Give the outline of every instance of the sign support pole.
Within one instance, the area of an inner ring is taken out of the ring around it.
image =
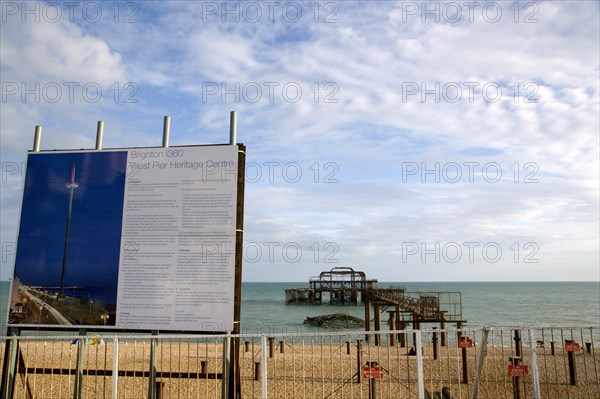
[[[241,329],[240,322],[241,318],[242,278],[243,247],[244,209],[245,177],[246,153],[246,149],[245,145],[236,143],[237,139],[237,131],[236,112],[232,110],[230,121],[230,145],[237,145],[238,149],[237,193],[236,228],[234,288],[234,306],[233,335],[240,335]],[[240,354],[240,338],[238,336],[231,338],[231,360],[229,368],[228,391],[228,399],[240,399],[242,395],[241,393]]]
[[[169,146],[170,126],[170,116],[165,116],[164,118],[163,131],[163,138],[162,147],[168,148]]]
[[[96,144],[95,149],[98,150],[102,150],[103,146],[103,142],[104,122],[102,121],[98,121],[97,127]]]
[[[231,111],[230,116],[230,140],[229,145],[233,145],[237,144],[237,116],[236,111]]]
[[[36,125],[35,130],[34,142],[33,147],[33,152],[39,152],[40,150],[41,140],[42,128],[40,125]]]

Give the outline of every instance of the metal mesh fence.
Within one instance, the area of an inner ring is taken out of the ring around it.
[[[600,353],[598,349],[598,328],[550,328],[495,327],[482,329],[442,330],[435,329],[374,332],[350,332],[307,334],[241,335],[232,340],[226,336],[169,335],[147,336],[116,336],[112,335],[77,337],[55,336],[3,337],[0,349],[4,398],[12,391],[14,398],[222,398],[228,368],[225,347],[226,342],[239,343],[239,381],[243,398],[382,398],[508,398],[568,398],[600,398]]]

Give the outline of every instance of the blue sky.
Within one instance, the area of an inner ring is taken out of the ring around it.
[[[402,2],[213,2],[167,1],[48,3],[2,1],[0,137],[2,162],[1,201],[2,280],[8,278],[13,267],[26,152],[31,148],[35,124],[43,126],[42,149],[93,148],[97,120],[105,121],[104,148],[161,145],[163,115],[171,115],[171,145],[223,143],[228,141],[229,111],[238,111],[238,140],[248,146],[245,226],[244,281],[302,281],[334,266],[351,266],[383,281],[562,280],[599,280],[599,7],[596,1],[540,2]]]

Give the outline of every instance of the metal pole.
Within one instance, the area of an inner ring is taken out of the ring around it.
[[[96,144],[95,150],[102,150],[103,142],[104,122],[102,121],[98,121],[97,127]]]
[[[73,399],[79,399],[81,398],[83,383],[83,378],[85,351],[85,341],[86,329],[80,329],[79,333],[79,337],[77,350],[76,371],[74,385]]]
[[[520,377],[516,376],[512,376],[513,396],[514,399],[519,399],[521,398],[520,393]],[[513,366],[519,366],[521,363],[521,359],[519,356],[515,356],[509,358]]]
[[[374,378],[371,375],[369,378],[369,399],[377,399],[377,397],[378,379]],[[378,367],[378,362],[374,361],[372,362],[367,362],[368,366],[371,368]]]
[[[254,365],[254,379],[255,381],[259,381],[261,377],[261,363],[259,362],[255,362]]]
[[[152,338],[150,342],[150,351],[149,368],[148,391],[148,399],[154,399],[156,394],[156,383],[157,361],[156,355],[158,343],[158,339]],[[153,331],[151,335],[158,335],[158,331]]]
[[[267,390],[267,355],[266,351],[267,347],[267,338],[264,334],[261,337],[261,349],[262,361],[261,359],[262,367],[262,382],[261,386],[262,390],[262,399],[268,399]]]
[[[224,355],[222,373],[223,376],[222,381],[222,399],[228,399],[229,397],[228,393],[229,387],[229,380],[231,377],[230,373],[231,351],[231,333],[228,331],[226,337],[224,337],[224,341],[223,354]]]
[[[421,335],[421,329],[415,331],[415,343],[417,362],[417,367],[418,389],[418,399],[424,399],[425,397],[424,381],[423,364],[422,348]]]
[[[466,342],[467,341],[461,349],[462,361],[462,383],[467,384],[468,384],[468,365],[467,352],[467,348],[466,346],[468,341],[468,337],[465,337]]]
[[[17,355],[19,351],[19,342],[20,330],[19,328],[9,327],[7,333],[7,338],[5,342],[5,356],[3,362],[3,368],[0,389],[0,398],[5,399],[12,399],[14,392],[14,387],[16,378],[17,362]]]
[[[270,337],[268,338],[269,346],[269,358],[273,358],[274,356],[274,345],[275,337]]]
[[[112,398],[118,398],[118,361],[119,349],[118,351],[119,343],[118,336],[115,335],[113,342],[113,363],[112,368],[113,372],[112,377]]]
[[[568,365],[569,373],[569,383],[572,387],[577,385],[576,371],[575,356],[575,340],[565,340],[565,345],[567,348]]]
[[[235,257],[234,294],[234,321],[232,334],[239,335],[241,330],[241,309],[242,287],[243,245],[244,246],[243,234],[244,224],[244,198],[246,147],[242,144],[237,144],[238,161],[237,180],[237,199],[236,222]],[[240,367],[240,337],[235,337],[232,342],[232,351],[231,374],[229,394],[237,399],[241,399],[242,395],[242,389]]]
[[[361,383],[362,374],[361,370],[362,364],[362,344],[360,339],[357,339],[357,383]]]
[[[514,332],[515,350],[516,356],[512,360],[513,365],[517,365],[517,366],[521,364],[522,356],[522,344],[520,335],[520,331],[515,329]],[[517,376],[512,378],[513,384],[513,395],[514,399],[520,399],[521,395],[520,394],[520,377]]]
[[[164,119],[163,130],[163,140],[162,147],[166,147],[165,148],[169,147],[170,124],[170,117],[165,115]]]
[[[35,152],[39,152],[40,150],[41,140],[42,128],[40,125],[36,125],[35,130],[34,142],[33,147],[33,151]]]
[[[488,335],[490,330],[486,327],[483,328],[482,335],[481,344],[478,362],[477,371],[474,382],[473,386],[472,395],[472,399],[477,399],[478,395],[478,388],[480,377],[482,373],[484,365],[484,360],[486,353],[487,349],[487,345]]]
[[[234,146],[237,142],[237,116],[236,111],[231,111],[230,116],[230,139],[229,144]]]
[[[365,318],[365,331],[368,332],[371,330],[371,314],[370,310],[371,304],[367,293],[367,296],[364,302]],[[366,343],[370,343],[370,335],[366,333],[365,337],[365,341]]]
[[[530,343],[530,357],[531,355],[530,363],[532,379],[533,391],[534,399],[541,399],[540,391],[538,370],[536,350],[534,342],[535,342],[534,331],[531,329],[529,329],[528,332]]]
[[[436,330],[436,327],[433,327],[432,339],[433,351],[433,360],[437,360],[438,358],[438,334]]]

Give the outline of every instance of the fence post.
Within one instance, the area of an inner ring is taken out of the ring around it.
[[[112,371],[113,369],[112,376],[112,398],[118,398],[118,357],[119,349],[118,351],[119,343],[119,339],[116,334],[113,339],[113,360]]]
[[[14,392],[14,386],[16,378],[17,364],[17,355],[19,350],[19,343],[20,329],[18,328],[9,327],[6,335],[13,337],[5,340],[5,353],[2,378],[2,386],[0,387],[0,391],[2,399],[12,399]]]
[[[148,392],[148,399],[154,399],[156,395],[156,382],[157,362],[156,355],[158,343],[158,339],[153,337],[150,341],[150,350],[149,369]],[[158,331],[153,331],[151,335],[158,335]]]
[[[437,327],[433,327],[432,339],[433,351],[433,360],[437,360],[438,358],[438,334],[436,328]]]
[[[274,356],[274,346],[275,337],[270,337],[268,338],[269,346],[269,358],[273,358]]]
[[[157,378],[155,384],[156,385],[155,389],[156,395],[156,399],[163,399],[163,394],[164,384],[166,384],[162,380]]]
[[[513,376],[512,378],[513,394],[513,398],[516,399],[520,399],[520,377],[516,376]],[[521,364],[521,358],[518,356],[511,356],[509,359],[512,365],[517,366]]]
[[[264,334],[261,337],[261,348],[262,362],[261,360],[262,366],[262,399],[267,399],[267,338]]]
[[[483,370],[484,364],[484,359],[486,355],[487,351],[487,345],[488,335],[490,330],[488,327],[484,327],[482,331],[481,345],[480,350],[478,361],[477,372],[475,378],[474,385],[473,383],[472,399],[477,399],[478,395],[478,386],[480,379],[481,374]]]
[[[565,345],[567,348],[568,363],[569,371],[569,375],[570,385],[573,386],[577,385],[576,371],[575,356],[575,340],[565,340]],[[569,345],[571,346],[569,349]]]
[[[515,329],[514,331],[515,351],[517,357],[522,357],[522,342],[520,334],[520,330]]]
[[[222,398],[225,399],[229,398],[229,382],[231,377],[230,373],[231,355],[231,333],[228,331],[226,335],[223,339],[223,356],[222,383]]]
[[[539,377],[537,363],[537,359],[535,343],[536,342],[533,329],[529,329],[528,333],[530,344],[530,357],[531,355],[530,364],[530,368],[531,368],[530,372],[532,376],[533,394],[534,399],[540,399],[540,394]]]
[[[465,341],[465,344],[461,349],[462,361],[462,383],[467,384],[468,384],[468,365],[467,346]],[[468,336],[465,336],[464,338],[467,342],[468,340]],[[461,339],[463,339],[463,338],[462,336]]]
[[[259,381],[261,378],[261,362],[255,362],[254,365],[254,379],[255,381]]]
[[[81,398],[82,387],[83,379],[83,373],[85,350],[85,339],[86,329],[80,329],[79,333],[79,337],[77,350],[76,371],[74,385],[73,399],[77,399]]]
[[[362,347],[361,342],[363,342],[359,339],[357,339],[357,383],[361,383],[362,371],[361,373],[362,359]]]
[[[369,380],[369,399],[377,399],[378,378],[373,378],[370,375]],[[371,362],[367,362],[367,365],[372,368],[372,367],[376,367],[378,366],[378,362],[372,361],[374,362],[369,361]]]
[[[516,329],[514,331],[515,350],[516,356],[511,358],[511,364],[519,366],[522,362],[522,342],[520,334],[520,330]],[[520,394],[520,377],[516,376],[512,377],[513,387],[513,395],[514,399],[520,399],[521,395]]]
[[[380,334],[381,328],[381,305],[375,304],[373,305],[374,311],[374,329],[377,333],[374,336],[374,345],[377,346],[381,345],[381,332]]]
[[[418,399],[424,399],[425,397],[424,383],[423,362],[422,348],[421,333],[421,329],[415,331],[414,335],[415,339],[415,343],[417,363],[418,392]]]

